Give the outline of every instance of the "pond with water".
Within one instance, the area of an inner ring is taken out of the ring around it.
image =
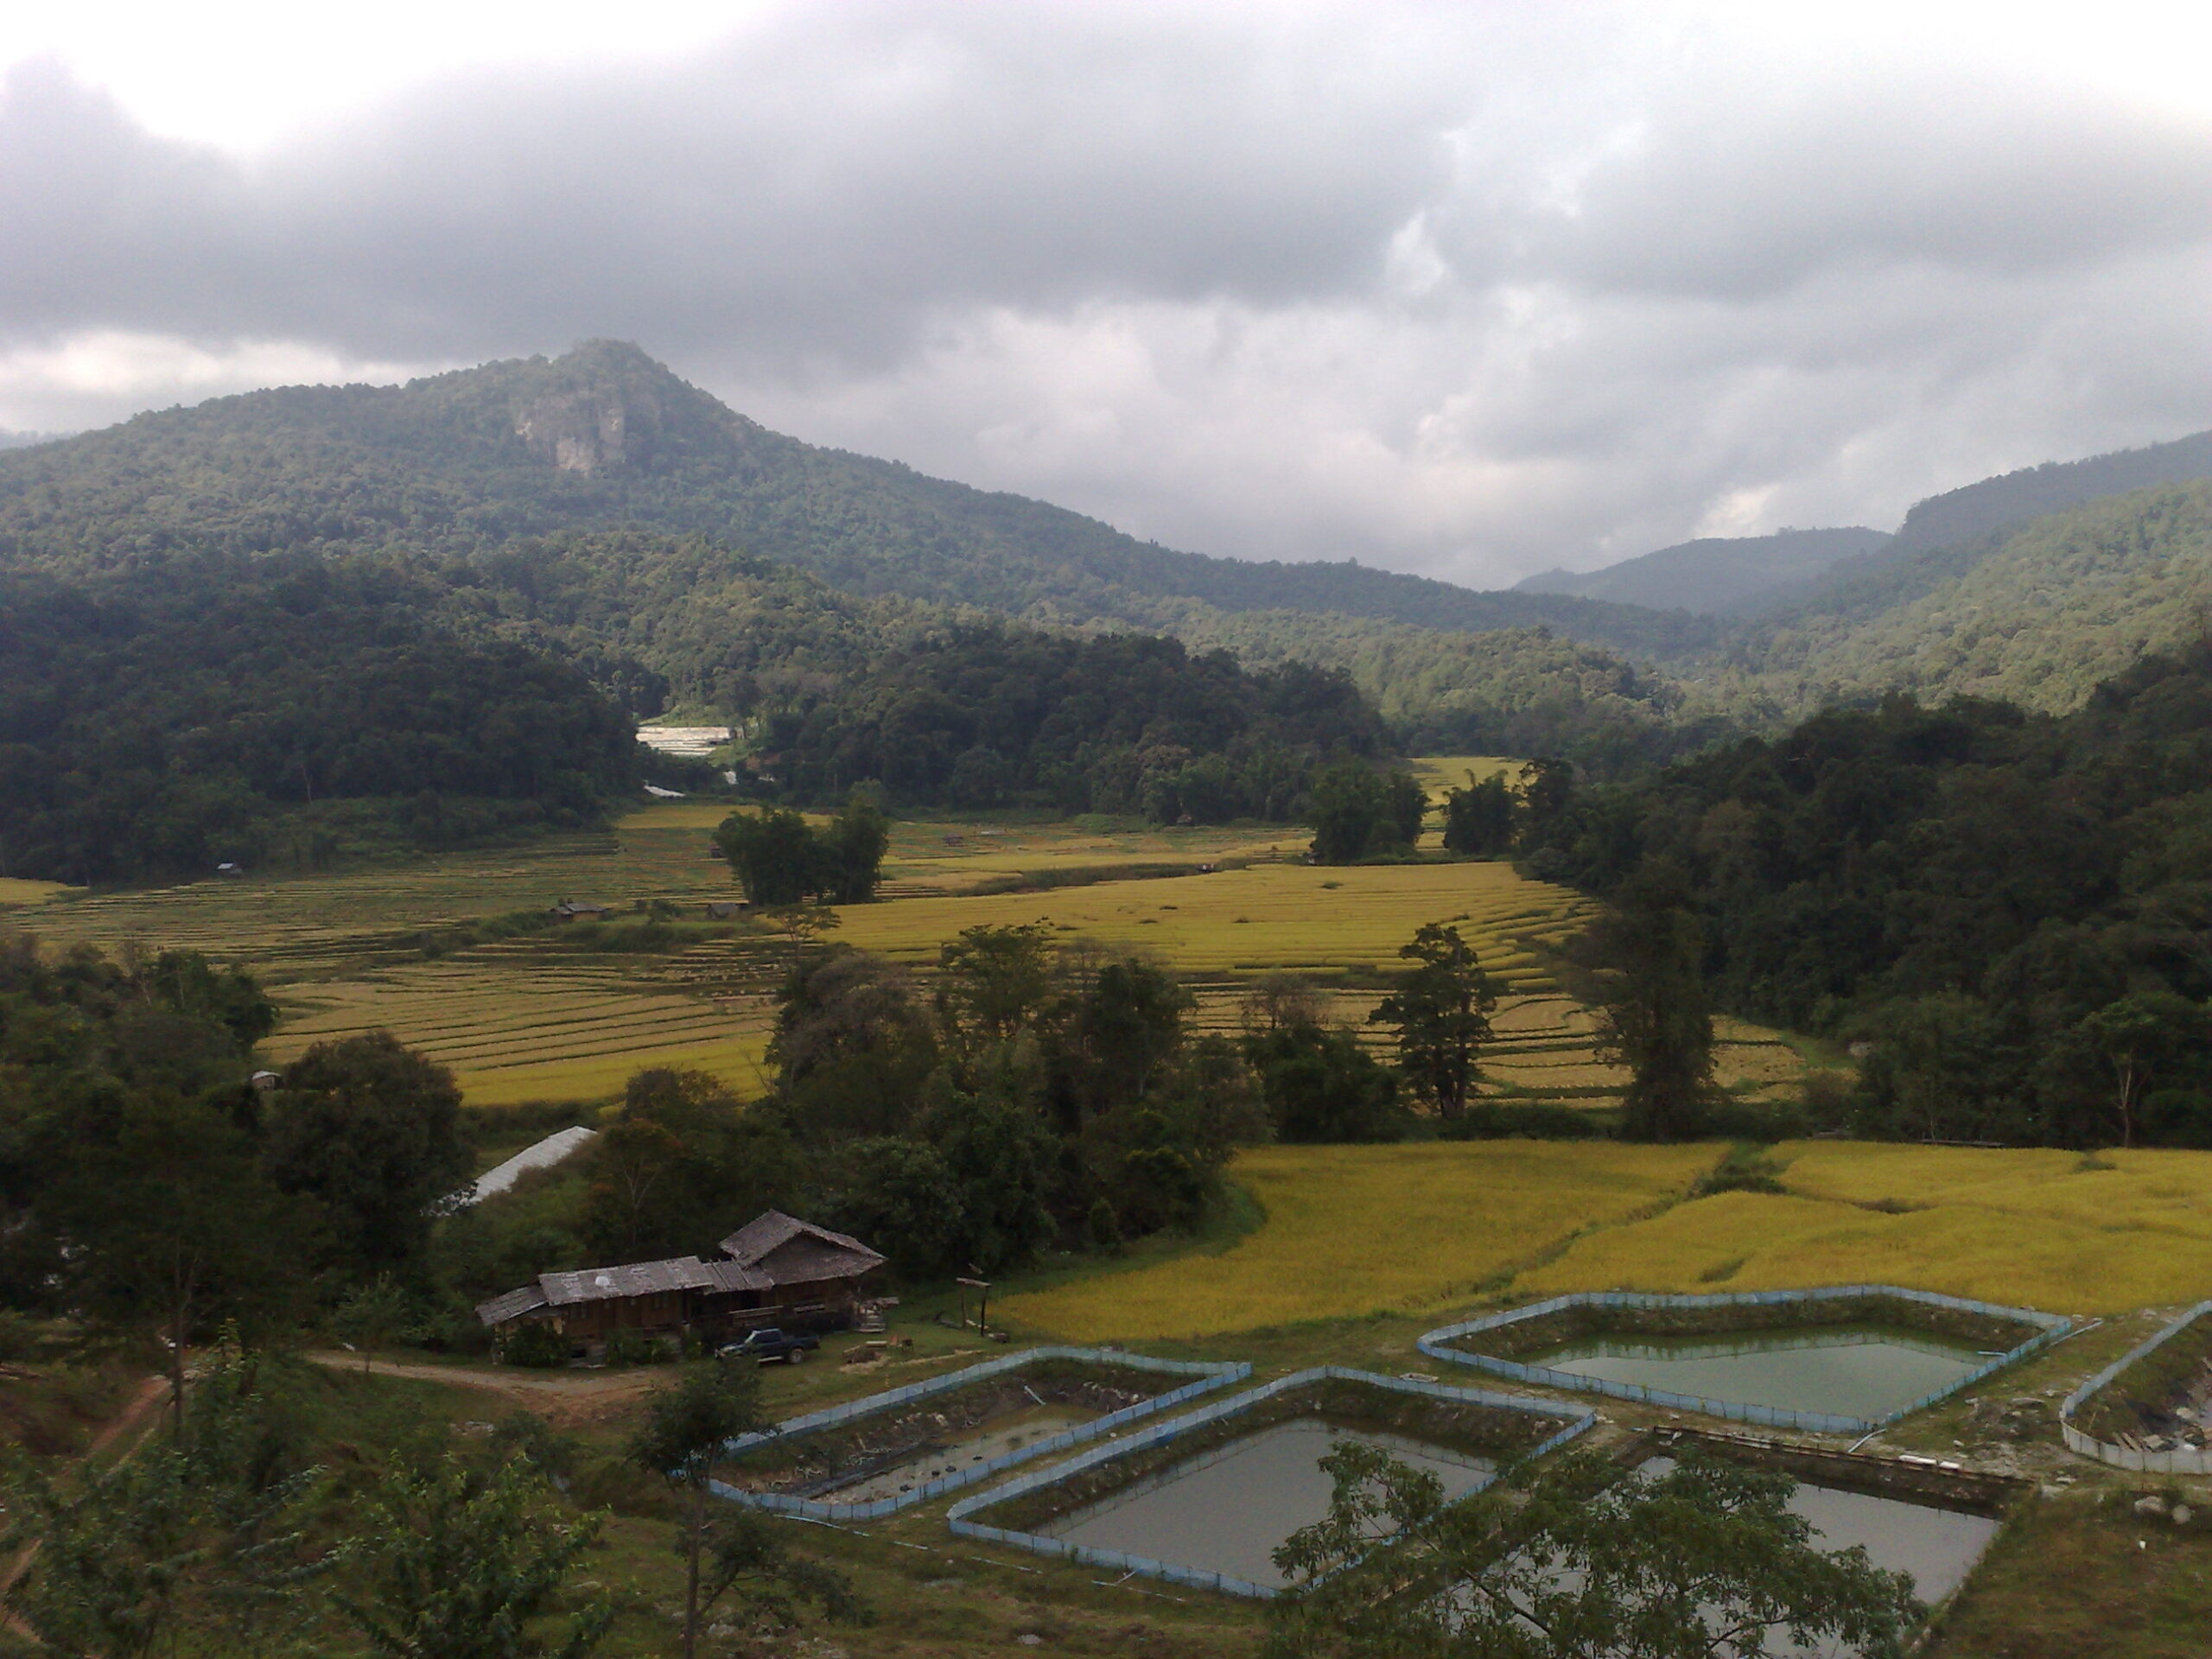
[[[1789,1501],[1789,1509],[1811,1523],[1816,1546],[1831,1551],[1861,1545],[1874,1567],[1910,1574],[1917,1598],[1933,1606],[1961,1586],[2002,1527],[1998,1519],[1866,1493],[1800,1482]],[[1833,1644],[1802,1655],[1802,1659],[1847,1659],[1851,1650]],[[1656,1477],[1672,1467],[1672,1459],[1658,1457],[1640,1465],[1640,1472]]]
[[[1340,1427],[1318,1418],[1300,1418],[1267,1427],[1188,1460],[1039,1527],[1040,1533],[1070,1542],[1215,1572],[1274,1587],[1286,1582],[1269,1557],[1294,1531],[1325,1517],[1333,1490],[1332,1479],[1317,1466],[1335,1444],[1348,1440],[1382,1448],[1401,1460],[1437,1475],[1448,1499],[1463,1497],[1486,1485],[1495,1472],[1494,1462],[1395,1435]]]
[[[1988,1358],[1970,1346],[1905,1328],[1867,1325],[1771,1330],[1708,1336],[1593,1335],[1524,1361],[1531,1365],[1697,1398],[1876,1421],[1965,1379]]]

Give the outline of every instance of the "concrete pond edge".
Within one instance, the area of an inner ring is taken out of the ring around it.
[[[1541,1457],[1588,1430],[1598,1419],[1592,1408],[1330,1365],[1298,1371],[1163,1422],[1128,1438],[1101,1445],[1063,1463],[1025,1475],[990,1491],[963,1499],[948,1510],[948,1524],[955,1535],[1102,1568],[1255,1599],[1271,1599],[1278,1589],[1214,1571],[983,1524],[969,1518],[989,1508],[1022,1497],[1112,1460],[1127,1458],[1245,1412],[1286,1392],[1322,1382],[1341,1381],[1462,1404],[1567,1420],[1567,1426],[1522,1455],[1524,1460]]]
[[[2212,1474],[2212,1447],[2159,1452],[2124,1446],[2097,1439],[2074,1426],[2073,1415],[2094,1395],[2139,1362],[2212,1313],[2212,1299],[2197,1303],[2078,1387],[2061,1403],[2058,1419],[2066,1447],[2081,1456],[2137,1472],[2197,1475]]]
[[[733,1457],[768,1444],[787,1441],[949,1393],[1052,1359],[1193,1378],[1183,1386],[890,1497],[851,1503],[751,1491],[714,1479],[708,1485],[715,1496],[742,1505],[817,1520],[841,1522],[878,1518],[975,1484],[1035,1458],[1081,1446],[1122,1427],[1185,1405],[1212,1391],[1247,1378],[1253,1369],[1248,1363],[1168,1360],[1113,1349],[1052,1345],[1024,1350],[939,1376],[793,1418],[766,1431],[737,1437],[727,1445],[724,1454]]]
[[[2065,1316],[1891,1286],[1856,1285],[1691,1295],[1615,1291],[1573,1293],[1429,1331],[1418,1340],[1418,1350],[1428,1358],[1471,1367],[1522,1383],[1572,1392],[1590,1393],[1732,1421],[1836,1435],[1865,1435],[1922,1410],[2050,1345],[2074,1329]],[[1634,1383],[1618,1382],[1471,1352],[1447,1345],[1463,1337],[1580,1307],[1682,1309],[1769,1306],[1840,1300],[1884,1300],[1914,1303],[2041,1327],[2038,1334],[1948,1384],[1875,1420],[1685,1395]]]

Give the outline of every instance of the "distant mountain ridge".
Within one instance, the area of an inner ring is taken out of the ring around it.
[[[1096,520],[1045,503],[928,477],[900,464],[821,448],[768,430],[690,385],[633,346],[601,340],[556,359],[510,359],[391,387],[290,387],[140,416],[117,427],[0,457],[0,565],[68,571],[183,546],[251,553],[313,544],[349,551],[387,547],[473,556],[516,537],[621,526],[713,537],[861,594],[893,594],[1048,622],[1110,622],[1164,630],[1201,611],[1324,611],[1458,631],[1538,626],[1652,656],[1706,648],[1715,632],[1699,620],[1558,595],[1485,592],[1347,563],[1258,563],[1209,557],[1138,541]]]
[[[1760,598],[1783,585],[1815,577],[1842,559],[1873,551],[1891,539],[1885,532],[1862,527],[1784,530],[1759,537],[1695,539],[1582,574],[1554,569],[1522,580],[1513,592],[1555,594],[1707,614],[1736,614],[1754,608]]]

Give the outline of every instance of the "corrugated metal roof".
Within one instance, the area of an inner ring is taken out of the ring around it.
[[[539,1286],[533,1284],[502,1294],[478,1306],[474,1312],[485,1325],[496,1325],[547,1306],[546,1300]]]
[[[539,1275],[539,1283],[549,1306],[563,1306],[585,1302],[635,1297],[692,1288],[717,1289],[715,1274],[695,1255],[649,1262],[628,1264]]]
[[[795,1239],[804,1237],[856,1257],[852,1272],[883,1263],[885,1258],[855,1238],[799,1220],[780,1211],[770,1211],[760,1215],[721,1242],[721,1249],[733,1259],[747,1266],[756,1266],[766,1255]]]
[[[531,1170],[554,1166],[597,1139],[597,1131],[576,1125],[549,1135],[512,1156],[476,1179],[472,1188],[463,1188],[447,1199],[448,1208],[457,1209],[508,1191],[521,1175]]]
[[[721,1292],[765,1291],[773,1287],[775,1281],[772,1276],[735,1262],[708,1262],[703,1264],[715,1281],[712,1289]]]

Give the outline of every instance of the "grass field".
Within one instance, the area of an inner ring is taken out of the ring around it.
[[[1233,1173],[1266,1210],[1266,1222],[1223,1253],[1192,1256],[1010,1298],[1002,1311],[1035,1330],[1084,1340],[1177,1338],[1383,1312],[1444,1312],[1488,1296],[1618,1288],[1686,1293],[1878,1281],[2082,1315],[2185,1302],[2212,1294],[2212,1154],[1986,1152],[1859,1143],[1796,1143],[1777,1149],[1788,1194],[1730,1192],[1685,1201],[1691,1180],[1719,1160],[1724,1147],[1630,1147],[1603,1143],[1497,1141],[1373,1147],[1267,1147],[1243,1154]]]
[[[14,878],[0,877],[0,907],[35,905],[75,890],[61,883]]]
[[[1074,1340],[1173,1338],[1378,1312],[1441,1312],[1495,1288],[1586,1228],[1619,1223],[1675,1198],[1720,1154],[1712,1147],[1631,1147],[1604,1142],[1499,1141],[1350,1147],[1262,1147],[1241,1155],[1235,1174],[1268,1212],[1264,1224],[1222,1254],[1197,1255],[1007,1300],[1000,1307],[1007,1319]]]

